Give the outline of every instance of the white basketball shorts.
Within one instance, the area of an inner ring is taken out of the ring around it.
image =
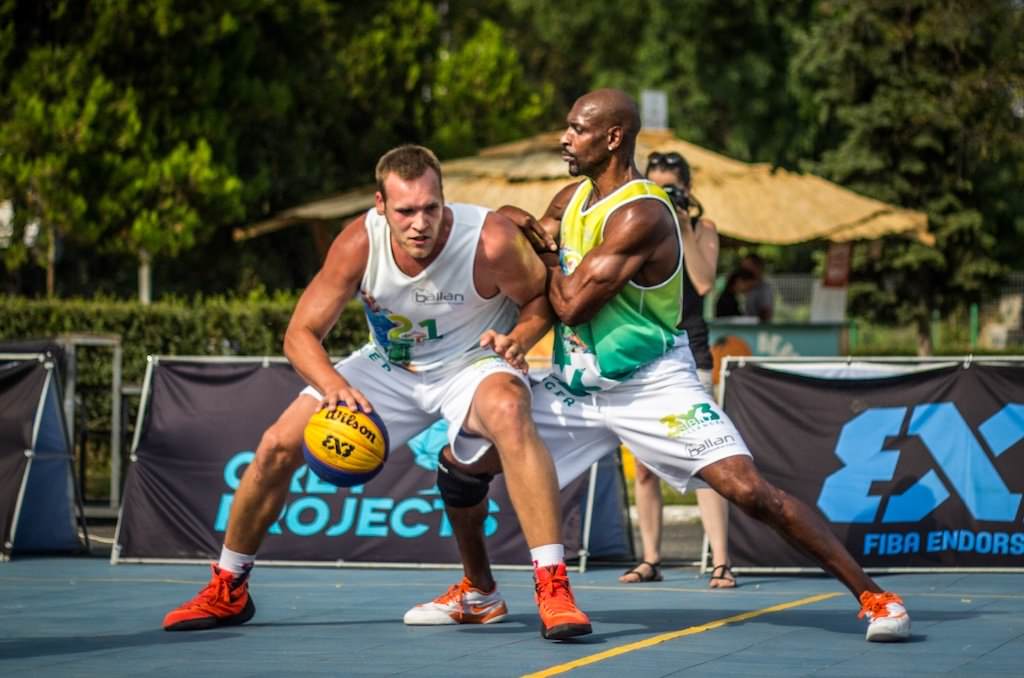
[[[539,433],[552,454],[561,488],[571,482],[620,441],[628,447],[637,459],[678,490],[685,491],[689,482],[704,466],[733,455],[751,455],[734,425],[714,401],[698,378],[689,347],[681,347],[642,368],[630,379],[612,388],[585,396],[574,396],[554,377],[548,376],[533,386],[533,414]]]
[[[516,375],[529,389],[529,383],[525,376],[496,354],[481,350],[442,369],[421,373],[412,372],[389,362],[371,343],[334,365],[336,371],[365,395],[386,426],[391,449],[396,449],[441,418],[448,422],[448,439],[456,458],[468,465],[480,458],[491,445],[486,439],[463,432],[462,427],[479,384],[492,373],[505,372]],[[323,396],[310,385],[300,393],[319,399]]]

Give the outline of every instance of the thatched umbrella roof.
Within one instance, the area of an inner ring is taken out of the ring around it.
[[[677,138],[668,130],[644,130],[638,137],[637,159],[641,170],[650,151],[679,151],[689,162],[693,171],[694,192],[723,235],[754,243],[789,244],[818,239],[841,241],[878,238],[883,235],[903,233],[931,244],[926,215],[868,198],[816,176],[737,161]],[[557,190],[572,180],[560,155],[559,132],[551,132],[482,150],[478,155],[442,163],[446,200],[453,202],[468,202],[495,208],[505,204],[516,205],[540,216]],[[268,220],[235,231],[235,240],[247,239],[297,223],[323,222],[348,218],[373,206],[374,186],[366,186],[282,212]]]

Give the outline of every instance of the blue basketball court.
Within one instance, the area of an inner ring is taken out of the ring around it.
[[[742,576],[737,590],[710,591],[692,568],[666,569],[663,583],[626,586],[616,582],[621,568],[595,569],[571,576],[579,603],[592,617],[594,634],[572,642],[546,642],[539,635],[529,571],[497,571],[499,585],[510,606],[510,618],[491,626],[405,627],[400,620],[407,607],[436,596],[459,578],[456,570],[326,569],[257,566],[251,589],[257,608],[255,619],[243,626],[200,632],[167,633],[159,627],[165,612],[195,594],[206,583],[209,571],[195,565],[111,565],[97,558],[22,558],[0,565],[0,676],[283,676],[287,675],[552,676],[567,673],[589,676],[747,675],[760,676],[972,675],[977,676],[1021,675],[1024,664],[1024,574],[908,574],[879,576],[880,584],[903,595],[913,619],[913,638],[908,644],[867,644],[855,601],[835,580],[822,576]]]

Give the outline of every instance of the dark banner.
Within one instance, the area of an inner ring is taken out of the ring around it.
[[[115,559],[214,559],[219,555],[235,490],[262,434],[305,385],[285,363],[193,362],[162,359],[153,367],[147,412],[126,485]],[[429,430],[406,445],[392,450],[382,473],[364,486],[342,490],[322,481],[303,465],[291,479],[289,497],[280,518],[272,527],[257,556],[263,561],[434,563],[459,563],[458,552],[436,486],[436,454],[443,435]],[[493,562],[501,564],[527,564],[530,558],[501,476],[492,483],[486,529]],[[570,556],[579,549],[582,517],[580,507],[586,479],[581,479],[563,491],[563,537]]]
[[[28,460],[24,452],[32,447],[32,428],[46,376],[46,371],[38,361],[2,361],[0,365],[0,533],[2,550],[6,555],[11,552],[16,505],[23,481]]]
[[[0,538],[0,552],[5,558],[18,553],[70,551],[80,548],[71,460],[59,394],[52,363],[40,361],[37,355],[15,360],[0,360]]]
[[[857,560],[866,567],[1022,567],[1024,550],[1024,366],[973,364],[868,379],[822,378],[792,374],[751,364],[729,367],[724,406],[748,444],[757,465],[767,479],[819,511]],[[817,567],[810,558],[790,547],[768,528],[733,509],[730,517],[729,550],[736,565],[757,567]]]

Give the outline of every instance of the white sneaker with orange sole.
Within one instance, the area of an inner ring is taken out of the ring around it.
[[[508,615],[507,605],[496,589],[489,594],[473,587],[465,576],[459,583],[452,586],[442,595],[429,602],[415,606],[406,612],[403,620],[406,625],[482,624],[498,623]]]
[[[859,618],[868,617],[869,625],[866,634],[866,640],[874,642],[898,642],[907,640],[910,636],[911,623],[910,618],[901,598],[896,594],[888,592],[874,593],[865,590],[860,597],[862,608],[858,616]]]

